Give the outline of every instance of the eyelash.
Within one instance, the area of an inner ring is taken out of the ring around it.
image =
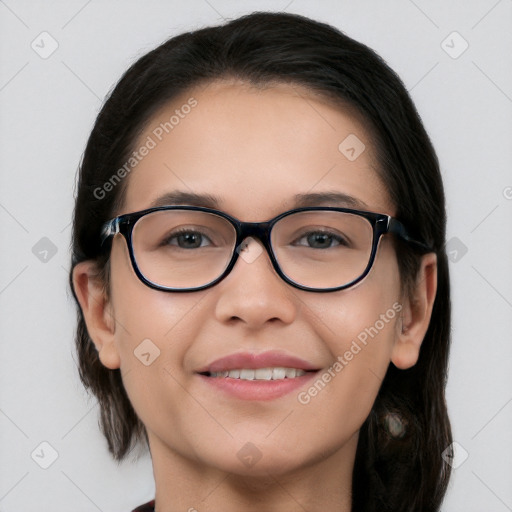
[[[319,234],[326,235],[335,240],[338,241],[340,246],[348,246],[347,240],[343,238],[338,235],[337,235],[330,231],[320,230],[313,230],[302,234],[300,238],[298,238],[293,242],[295,242],[311,235],[315,234]]]
[[[322,230],[312,230],[301,234],[300,238],[297,238],[292,242],[296,242],[303,239],[316,234],[326,235],[332,239],[338,242],[340,246],[347,246],[349,245],[345,239],[337,235],[330,231]],[[198,235],[209,240],[211,243],[211,239],[205,234],[199,231],[193,230],[187,228],[183,228],[173,232],[170,236],[165,238],[160,245],[179,245],[177,244],[171,244],[170,240],[176,239],[181,235],[185,234],[189,234]],[[201,244],[200,247],[204,247]]]

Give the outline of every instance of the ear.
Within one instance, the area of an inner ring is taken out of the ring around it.
[[[115,369],[120,367],[120,357],[114,341],[115,337],[115,321],[111,309],[112,309],[105,292],[103,284],[97,275],[97,270],[94,262],[90,261],[84,261],[76,265],[73,270],[73,286],[84,317],[88,332],[99,354],[99,358],[103,365],[110,369]]]
[[[429,325],[437,289],[437,257],[435,253],[428,253],[422,257],[421,265],[418,274],[415,287],[410,296],[405,297],[403,301],[401,333],[399,328],[392,351],[391,360],[396,367],[402,369],[407,369],[415,365],[418,359],[421,346]]]

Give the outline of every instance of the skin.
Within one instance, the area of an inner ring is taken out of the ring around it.
[[[265,251],[250,263],[240,258],[229,276],[210,289],[187,293],[167,293],[150,289],[137,278],[130,263],[125,240],[117,234],[112,245],[110,296],[107,300],[94,276],[94,262],[83,262],[74,269],[74,284],[90,335],[105,366],[111,369],[120,368],[129,398],[148,431],[155,479],[157,512],[192,511],[350,511],[350,490],[359,429],[368,415],[390,362],[403,370],[415,365],[430,319],[436,288],[436,254],[424,255],[413,295],[402,297],[396,256],[389,235],[382,237],[374,267],[365,280],[351,289],[328,293],[314,293],[294,288],[278,278]],[[360,117],[327,102],[303,88],[281,84],[260,90],[241,83],[223,81],[196,88],[162,108],[139,138],[140,143],[193,95],[198,104],[138,165],[128,178],[125,199],[119,214],[145,209],[161,194],[175,189],[214,194],[223,199],[220,209],[244,221],[263,221],[294,207],[290,199],[297,193],[334,191],[346,193],[365,203],[370,211],[394,215],[395,209],[377,172],[369,136]],[[298,403],[296,391],[271,401],[242,401],[225,396],[199,381],[193,371],[222,356],[243,351],[258,353],[273,349],[295,355],[325,369],[348,350],[353,340],[398,301],[403,309],[306,405]],[[355,161],[349,161],[337,147],[350,134],[356,134],[367,148]],[[160,356],[147,367],[134,356],[135,348],[147,337],[160,349]],[[251,467],[242,464],[236,453],[250,441],[262,457]]]

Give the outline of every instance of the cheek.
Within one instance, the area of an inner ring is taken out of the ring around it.
[[[126,390],[135,409],[144,422],[149,411],[159,409],[162,404],[162,390],[167,397],[179,396],[179,384],[172,378],[175,370],[180,369],[190,341],[198,336],[202,322],[186,321],[193,316],[200,314],[202,293],[191,293],[171,294],[151,289],[140,281],[133,271],[124,239],[120,239],[112,251],[111,280],[111,295],[116,325],[115,336],[115,343],[121,359],[121,372]]]
[[[347,430],[357,430],[369,413],[389,366],[392,348],[396,338],[402,307],[400,300],[400,285],[398,269],[393,253],[383,249],[372,271],[359,286],[333,294],[326,298],[319,296],[308,300],[309,322],[313,324],[317,333],[329,349],[333,362],[303,395],[299,398],[299,402],[305,405],[311,404],[315,415],[326,414],[337,417],[335,423],[339,421],[350,424]]]
[[[376,355],[386,352],[386,346],[394,340],[395,328],[401,308],[400,299],[400,279],[398,267],[394,253],[389,244],[382,243],[380,247],[373,267],[367,277],[359,284],[351,288],[330,294],[311,295],[307,302],[313,315],[309,321],[313,322],[314,314],[318,317],[317,325],[321,332],[322,339],[329,340],[329,347],[338,352],[349,348],[346,343],[357,339],[362,343],[371,339],[387,340],[387,343],[372,344],[372,349],[364,352],[375,351]],[[369,334],[370,330],[373,336]]]
[[[112,251],[111,293],[113,307],[117,327],[116,336],[120,344],[119,349],[123,352],[134,349],[133,343],[137,344],[146,339],[155,340],[155,343],[160,343],[167,339],[171,339],[171,333],[198,301],[198,297],[191,294],[170,294],[152,289],[140,281],[133,270],[126,245],[123,239],[119,239],[117,244]]]

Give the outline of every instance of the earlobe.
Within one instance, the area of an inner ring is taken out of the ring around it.
[[[98,276],[94,262],[90,261],[84,261],[76,265],[73,270],[73,287],[82,311],[88,332],[99,354],[99,357],[103,365],[110,369],[115,369],[120,367],[120,359],[115,342],[115,321],[113,316],[112,307],[106,296],[103,286]]]
[[[401,329],[397,333],[392,351],[391,360],[398,369],[408,369],[417,363],[422,342],[430,324],[433,306],[437,289],[437,257],[435,253],[427,253],[422,259],[414,290],[403,302]]]

